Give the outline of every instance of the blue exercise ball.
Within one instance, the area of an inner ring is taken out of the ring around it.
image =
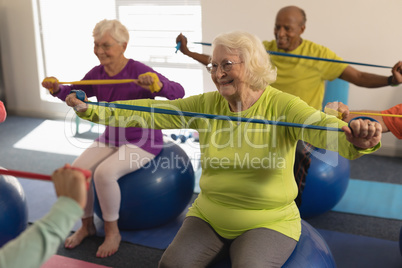
[[[297,244],[292,254],[291,255],[282,267],[285,268],[316,267],[319,268],[323,267],[328,268],[337,268],[332,254],[327,244],[323,238],[318,232],[318,231],[305,221],[301,219],[301,235]],[[210,266],[210,268],[230,268],[231,264],[230,259],[225,259]]]
[[[401,226],[399,237],[399,249],[402,256],[402,228]]]
[[[348,186],[350,174],[350,167],[349,160],[341,156],[337,152],[316,148],[311,152],[311,162],[306,179],[306,184],[302,196],[302,202],[300,208],[301,217],[306,219],[314,217],[324,213],[332,209],[342,198]]]
[[[189,203],[193,195],[195,183],[193,167],[188,156],[182,148],[173,142],[165,142],[162,151],[150,162],[142,168],[126,175],[122,177],[118,180],[121,192],[121,204],[119,214],[118,225],[120,229],[130,230],[150,228],[156,227],[167,223],[175,219],[182,213]],[[102,219],[102,214],[97,196],[96,195],[94,210],[96,214]]]
[[[1,175],[0,178],[0,247],[16,237],[27,228],[28,222],[28,210],[26,201],[26,197],[23,189],[20,183],[15,177],[6,175]]]
[[[336,268],[336,264],[330,249],[324,239],[315,228],[303,220],[301,221],[302,229],[301,236],[293,252],[289,258],[286,262],[282,267],[287,268],[310,267],[317,267]]]

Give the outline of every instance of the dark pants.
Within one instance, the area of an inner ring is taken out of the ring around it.
[[[301,206],[302,198],[302,193],[304,189],[306,183],[306,179],[311,160],[310,155],[311,157],[311,151],[313,146],[303,141],[298,141],[296,149],[294,169],[294,174],[295,178],[298,188],[298,194],[295,200],[297,206],[299,207]]]
[[[227,240],[218,235],[209,224],[199,218],[190,216],[185,219],[182,226],[173,241],[166,250],[163,255],[159,264],[159,268],[200,268],[208,267],[219,259],[226,258],[230,254],[231,263],[233,268],[254,267],[262,267],[266,268],[277,267],[282,267],[296,247],[297,241],[276,231],[265,228],[258,228],[247,231],[233,240]]]

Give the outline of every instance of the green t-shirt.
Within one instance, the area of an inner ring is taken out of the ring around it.
[[[298,58],[275,55],[271,55],[271,59],[273,63],[277,68],[277,80],[272,86],[283,91],[299,97],[310,105],[321,111],[325,90],[325,80],[333,80],[339,77],[347,66],[347,64],[316,60]],[[324,46],[319,45],[307,40],[303,40],[300,46],[288,54],[292,54],[338,60],[343,60],[339,57],[333,52]],[[263,41],[266,50],[285,53],[285,51],[277,48],[276,41]]]
[[[293,170],[295,155],[295,147],[298,140],[303,140],[317,147],[337,151],[346,158],[353,159],[376,150],[380,145],[373,149],[359,151],[347,141],[343,132],[328,131],[262,124],[181,116],[165,114],[142,112],[89,105],[86,113],[77,113],[80,117],[94,122],[114,126],[168,129],[188,128],[198,130],[201,154],[202,174],[200,180],[201,192],[188,212],[188,216],[196,216],[208,222],[218,234],[229,239],[235,238],[248,230],[261,227],[270,228],[298,241],[301,231],[301,227],[299,211],[294,201],[297,191]],[[231,112],[227,101],[217,92],[211,92],[187,98],[170,101],[156,100],[142,100],[120,101],[116,103],[199,113],[290,122],[301,124],[311,124],[332,127],[340,127],[347,124],[333,116],[329,116],[311,107],[297,97],[268,86],[254,105],[247,110],[237,113]]]

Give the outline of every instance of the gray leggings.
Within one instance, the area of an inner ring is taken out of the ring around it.
[[[186,268],[207,267],[211,264],[221,259],[230,255],[232,267],[244,267],[253,268],[262,267],[266,268],[273,267],[281,267],[286,261],[292,253],[297,243],[294,239],[288,237],[278,232],[265,228],[261,228],[250,230],[233,240],[224,239],[216,233],[208,223],[196,217],[187,217],[184,221],[182,226],[173,241],[165,251],[159,263],[159,268]]]

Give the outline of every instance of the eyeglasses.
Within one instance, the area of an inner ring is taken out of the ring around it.
[[[111,47],[115,45],[116,44],[104,44],[100,45],[96,44],[95,43],[94,48],[96,52],[100,47],[103,51],[108,51]]]
[[[221,70],[227,73],[230,72],[233,66],[233,65],[242,63],[244,62],[233,62],[228,60],[224,60],[220,65],[215,63],[209,63],[206,67],[207,71],[212,74],[215,74],[217,71],[219,66],[221,66]]]

